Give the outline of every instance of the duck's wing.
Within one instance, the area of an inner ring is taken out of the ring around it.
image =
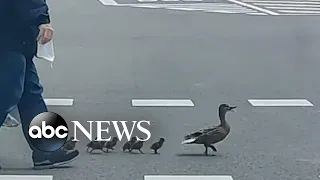
[[[211,127],[207,128],[201,129],[197,131],[187,135],[183,138],[185,138],[186,141],[186,139],[195,138],[207,133],[215,129],[217,127]]]
[[[192,143],[200,137],[210,132],[215,130],[218,127],[214,126],[213,127],[205,128],[198,130],[200,131],[194,132],[193,133],[186,135],[184,138],[184,142],[183,140],[182,144],[188,144]]]
[[[213,127],[209,129],[206,129],[208,130],[204,133],[200,135],[202,136],[209,136],[207,135],[214,136],[221,135],[223,132],[224,131],[222,127],[220,126],[217,126]]]
[[[204,133],[199,136],[198,136],[196,140],[202,142],[208,142],[208,141],[212,143],[215,143],[220,141],[225,138],[226,132],[224,128],[220,126],[217,126],[210,129],[210,130]]]

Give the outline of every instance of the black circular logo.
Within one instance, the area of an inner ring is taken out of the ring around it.
[[[51,112],[44,112],[42,113],[37,115],[31,122],[29,126],[29,133],[28,131],[30,141],[33,146],[37,149],[44,152],[51,152],[55,151],[59,149],[64,145],[67,140],[68,136],[68,127],[66,121],[59,115],[55,113]]]

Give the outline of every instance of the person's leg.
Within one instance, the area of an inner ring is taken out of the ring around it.
[[[24,76],[25,74],[26,60],[24,56],[17,53],[11,52],[9,53],[0,53],[0,85],[1,83],[0,92],[0,125],[2,125],[6,118],[9,112],[11,112],[18,103],[23,92]]]
[[[25,61],[26,63],[24,56],[14,53],[8,53],[0,52],[0,108],[0,128],[6,118],[8,113],[11,112],[18,103],[23,91],[24,78],[25,70]]]
[[[62,151],[58,151],[53,153],[46,153],[40,152],[32,146],[29,136],[28,131],[30,123],[33,118],[39,114],[43,112],[47,112],[47,107],[42,96],[43,88],[40,82],[35,65],[33,61],[32,57],[28,57],[26,61],[26,66],[24,86],[24,90],[18,105],[22,127],[23,132],[28,143],[30,147],[33,151],[33,159],[35,168],[40,169],[52,168],[59,165],[67,163],[75,159],[79,154],[78,150],[67,153]]]

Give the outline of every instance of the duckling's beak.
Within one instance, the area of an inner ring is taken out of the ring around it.
[[[236,106],[231,106],[230,108],[229,106],[229,111],[236,112],[235,109],[238,107]]]

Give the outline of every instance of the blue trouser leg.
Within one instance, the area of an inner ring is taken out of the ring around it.
[[[36,68],[31,56],[27,57],[19,53],[12,52],[10,53],[0,53],[0,82],[1,86],[0,91],[0,124],[1,126],[6,117],[9,112],[13,110],[14,106],[18,106],[22,127],[23,132],[28,143],[31,149],[34,150],[36,149],[30,144],[28,133],[28,128],[31,121],[35,116],[43,112],[48,111],[42,96],[43,88],[40,83],[39,78],[37,74]]]

